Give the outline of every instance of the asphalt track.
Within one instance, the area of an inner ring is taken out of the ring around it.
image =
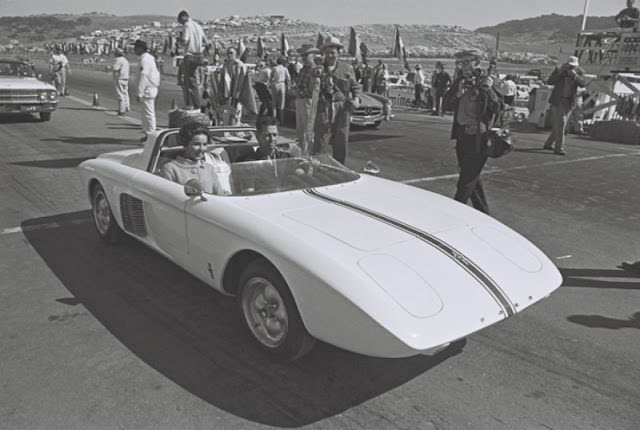
[[[90,222],[87,194],[75,168],[81,161],[107,151],[136,147],[139,134],[139,107],[133,100],[131,117],[114,116],[115,99],[108,74],[77,69],[70,78],[71,97],[64,98],[48,124],[30,117],[0,118],[1,165],[0,180],[0,427],[10,429],[245,429],[272,427],[328,429],[637,429],[640,422],[640,278],[616,268],[622,260],[640,260],[640,147],[568,137],[568,156],[562,157],[540,150],[546,134],[531,130],[520,131],[517,151],[502,159],[489,161],[484,178],[492,215],[536,243],[560,267],[565,283],[550,298],[508,320],[467,338],[438,356],[391,360],[363,357],[322,344],[300,362],[281,366],[265,359],[241,329],[232,300],[219,295],[171,263],[132,240],[115,248],[100,243]],[[396,117],[376,130],[353,130],[348,165],[359,170],[368,159],[380,165],[383,176],[450,196],[454,191],[457,174],[452,142],[447,139],[451,120],[413,111],[398,111]],[[165,124],[171,101],[180,97],[173,78],[166,78],[158,102],[159,125]],[[100,109],[90,106],[94,90],[99,95]]]

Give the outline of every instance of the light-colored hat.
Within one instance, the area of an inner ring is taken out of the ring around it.
[[[309,54],[320,54],[320,49],[319,49],[314,46],[310,44],[304,44],[303,46],[298,49],[298,54],[299,53],[304,56],[308,55]]]
[[[570,56],[567,63],[568,64],[571,66],[578,67],[579,65],[579,61],[577,57],[575,56]]]
[[[421,69],[422,68],[420,64],[417,64],[415,67],[415,69]]]
[[[325,41],[321,48],[320,47],[321,51],[323,51],[329,48],[336,47],[334,48],[343,49],[344,45],[339,41],[339,39],[334,36],[329,36]]]

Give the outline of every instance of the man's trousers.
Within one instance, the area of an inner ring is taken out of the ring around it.
[[[458,138],[456,144],[456,152],[459,168],[459,177],[457,185],[457,190],[454,199],[466,204],[470,198],[474,208],[480,211],[489,214],[489,209],[480,178],[481,172],[487,160],[487,156],[483,154],[483,149],[486,145],[487,139],[486,133],[483,133],[479,143],[475,135],[470,135],[465,133],[460,129]]]

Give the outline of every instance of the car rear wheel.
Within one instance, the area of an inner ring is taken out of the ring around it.
[[[100,238],[110,244],[114,244],[120,241],[124,235],[122,230],[115,219],[112,212],[104,190],[100,184],[93,186],[92,195],[92,212],[94,224]]]
[[[238,295],[238,306],[245,325],[251,334],[258,342],[261,348],[276,359],[284,361],[292,361],[301,357],[309,351],[315,343],[315,339],[308,333],[303,323],[290,290],[282,277],[272,265],[263,260],[255,260],[247,266],[240,277]]]
[[[40,112],[39,114],[40,120],[44,122],[49,121],[50,121],[51,117],[51,112]]]

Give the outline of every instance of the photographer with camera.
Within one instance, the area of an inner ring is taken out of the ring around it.
[[[553,150],[556,155],[566,155],[565,149],[564,138],[565,131],[570,113],[576,104],[576,98],[578,87],[582,87],[586,84],[583,70],[579,68],[578,58],[572,55],[566,63],[554,69],[548,80],[549,85],[554,85],[549,101],[551,106],[550,110],[552,130],[544,145],[544,149]]]
[[[465,204],[470,198],[474,208],[488,214],[489,209],[480,179],[481,172],[487,160],[486,150],[488,138],[488,132],[502,108],[502,101],[493,89],[493,79],[479,68],[480,64],[480,54],[476,51],[463,51],[455,54],[456,61],[460,66],[461,73],[448,90],[447,97],[452,101],[454,108],[454,120],[452,129],[451,138],[456,140],[456,151],[459,167],[459,178],[454,199]]]

